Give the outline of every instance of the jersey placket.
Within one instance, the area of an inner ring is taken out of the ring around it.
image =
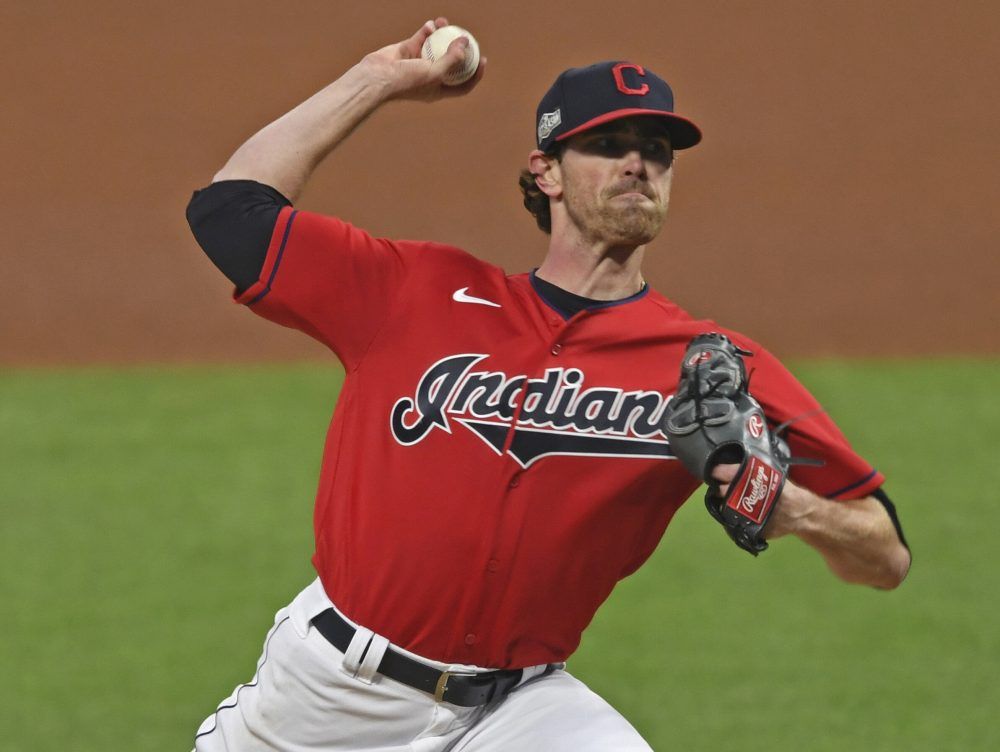
[[[588,311],[582,311],[566,321],[553,315],[547,318],[551,333],[542,339],[539,355],[533,368],[525,368],[525,386],[520,389],[501,452],[502,457],[511,459],[511,463],[502,463],[501,491],[491,528],[493,533],[483,571],[484,581],[482,605],[477,611],[476,623],[470,626],[464,637],[464,645],[469,649],[483,638],[483,629],[498,622],[498,614],[502,608],[506,586],[510,579],[510,562],[514,561],[526,510],[526,504],[532,503],[521,489],[523,476],[532,468],[522,467],[510,452],[525,403],[530,393],[528,385],[531,379],[541,378],[565,352],[564,340],[573,324],[587,316]]]

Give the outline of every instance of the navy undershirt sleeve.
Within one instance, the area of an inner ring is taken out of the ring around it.
[[[236,287],[240,291],[246,290],[256,282],[262,270],[273,230],[281,209],[292,203],[275,189],[252,180],[231,180],[213,183],[205,188],[195,191],[187,207],[186,216],[193,235],[205,253]]]
[[[902,529],[896,510],[895,506],[886,493],[880,488],[873,492],[873,495],[886,510],[892,522],[901,543],[909,550],[909,546]]]

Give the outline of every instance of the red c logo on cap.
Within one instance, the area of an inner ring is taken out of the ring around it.
[[[645,72],[643,67],[635,64],[627,63],[619,63],[614,66],[612,70],[613,74],[618,90],[624,94],[641,96],[646,94],[649,90],[649,85],[643,82],[640,88],[631,88],[625,82],[623,76],[623,70],[629,69],[635,70],[640,77],[644,76]]]

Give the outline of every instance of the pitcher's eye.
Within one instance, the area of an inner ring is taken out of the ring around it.
[[[619,157],[627,151],[628,146],[621,137],[611,134],[605,135],[596,135],[587,141],[584,148],[588,151],[602,156],[613,157]]]
[[[646,158],[669,162],[672,160],[672,150],[669,144],[665,141],[661,139],[649,139],[643,143],[642,152]]]

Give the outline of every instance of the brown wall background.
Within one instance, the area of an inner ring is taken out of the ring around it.
[[[3,294],[0,298],[0,364],[297,359],[324,355],[308,338],[261,322],[228,301],[229,285],[201,254],[188,232],[182,214],[191,190],[204,184],[242,140],[344,71],[370,49],[405,37],[430,15],[443,14],[474,31],[489,59],[488,76],[471,98],[431,105],[393,104],[377,114],[324,164],[299,206],[339,215],[377,234],[449,241],[516,272],[538,264],[546,243],[520,205],[515,176],[532,146],[534,108],[541,94],[562,68],[617,57],[648,65],[672,83],[680,111],[702,125],[706,139],[677,161],[671,217],[649,255],[651,283],[689,309],[743,331],[783,354],[912,355],[957,352],[1000,352],[999,262],[1000,164],[1000,4],[985,1],[667,2],[368,2],[13,2],[0,5],[0,54],[5,92],[0,126]]]

